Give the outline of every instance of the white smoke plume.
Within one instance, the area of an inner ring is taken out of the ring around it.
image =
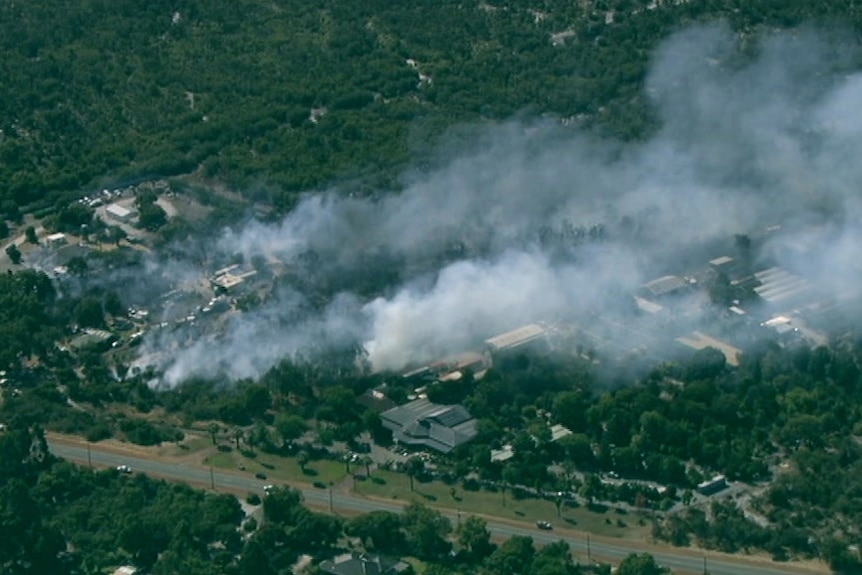
[[[597,312],[618,302],[611,294],[631,290],[674,264],[678,255],[695,246],[776,223],[805,230],[798,237],[831,247],[810,261],[811,252],[781,243],[770,248],[772,255],[826,285],[835,277],[849,285],[862,277],[857,261],[862,173],[862,75],[845,73],[849,55],[812,31],[774,33],[755,42],[738,37],[721,24],[688,29],[668,39],[657,51],[645,85],[661,125],[648,141],[627,145],[564,129],[547,120],[509,123],[484,130],[470,149],[445,150],[455,159],[433,174],[406,174],[404,191],[363,199],[336,192],[309,194],[290,215],[277,225],[255,223],[224,233],[216,248],[224,253],[277,258],[286,262],[313,251],[320,270],[354,270],[365,259],[383,254],[418,272],[367,301],[345,294],[311,317],[292,321],[297,295],[275,298],[257,311],[232,318],[223,335],[172,350],[164,372],[169,383],[222,370],[234,377],[254,377],[283,357],[316,342],[364,341],[374,367],[394,369],[456,351],[521,323]],[[599,241],[582,243],[565,259],[541,242],[543,230],[565,227],[598,230]],[[151,341],[145,350],[164,349],[166,343]],[[443,263],[440,269],[427,269],[437,257]],[[460,248],[467,255],[452,263]]]

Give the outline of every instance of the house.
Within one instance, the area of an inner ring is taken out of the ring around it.
[[[367,555],[354,552],[344,554],[323,562],[319,565],[319,569],[322,574],[335,575],[380,575],[413,574],[412,567],[405,562],[377,555]]]
[[[476,421],[462,405],[439,405],[422,398],[383,412],[380,416],[384,427],[391,430],[396,441],[403,444],[427,447],[443,453],[448,453],[456,447],[473,439],[477,434]]]

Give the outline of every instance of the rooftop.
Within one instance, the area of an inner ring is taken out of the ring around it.
[[[547,330],[539,324],[529,324],[499,335],[484,341],[493,350],[497,350],[508,349],[520,346],[542,337],[546,334]]]
[[[722,256],[709,261],[709,264],[715,267],[718,267],[732,263],[734,261],[732,257],[726,256]]]
[[[676,341],[691,348],[698,350],[710,347],[717,349],[723,353],[729,366],[739,366],[739,356],[742,351],[725,342],[698,331],[694,331],[689,335],[676,338]]]
[[[410,565],[404,562],[386,557],[374,555],[366,555],[354,552],[340,555],[331,560],[323,561],[319,566],[322,573],[333,575],[386,575],[410,572]]]
[[[425,445],[438,451],[446,453],[476,436],[476,421],[462,405],[437,405],[423,398],[389,410],[380,415],[384,426],[393,431],[393,436],[397,441],[411,445]]]
[[[567,436],[572,434],[573,432],[561,424],[554,424],[550,429],[552,436],[551,441],[557,441],[563,437]]]
[[[753,289],[762,299],[770,303],[779,303],[793,297],[809,294],[812,286],[806,279],[777,267],[773,267],[755,274],[756,278],[761,284]]]
[[[651,296],[658,297],[672,293],[686,287],[686,283],[681,277],[669,275],[656,279],[644,284],[643,288],[648,291]]]
[[[660,305],[640,297],[635,297],[635,302],[639,310],[648,313],[652,314],[656,314],[666,309]]]
[[[514,456],[514,451],[512,446],[507,444],[500,449],[495,450],[491,450],[491,461],[497,461],[501,462],[510,459]]]
[[[111,204],[105,208],[106,212],[112,215],[120,217],[127,217],[132,215],[133,211],[119,204]]]
[[[240,273],[238,265],[233,265],[216,271],[211,280],[211,284],[216,288],[227,291],[243,283],[246,278],[256,275],[256,270],[250,270]]]

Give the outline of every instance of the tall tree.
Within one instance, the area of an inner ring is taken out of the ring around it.
[[[22,255],[16,244],[12,243],[5,250],[6,254],[12,263],[16,265],[20,264],[22,259]]]
[[[488,557],[484,564],[483,575],[488,575],[504,573],[514,575],[528,575],[535,555],[535,550],[532,538],[516,535],[507,540]]]
[[[402,525],[404,529],[408,546],[417,557],[428,560],[438,559],[446,555],[452,547],[447,538],[452,529],[450,521],[439,512],[431,509],[419,503],[414,503],[409,504],[404,510],[402,517]]]
[[[308,427],[305,421],[300,417],[296,415],[284,414],[280,414],[276,417],[275,426],[277,431],[282,440],[282,446],[288,446],[294,441],[299,438],[307,431]]]
[[[474,560],[482,560],[494,550],[494,546],[491,542],[491,535],[489,531],[485,520],[474,516],[470,516],[458,527],[458,542],[464,552]]]
[[[217,444],[217,435],[221,428],[217,422],[210,422],[207,427],[207,430],[211,437],[212,442],[213,446]]]
[[[401,518],[397,514],[387,511],[373,511],[351,519],[347,526],[347,533],[359,538],[367,545],[376,550],[384,553],[399,554],[404,551],[405,541],[404,535],[401,529]]]
[[[408,476],[410,481],[410,487],[411,491],[415,491],[415,486],[414,482],[415,478],[420,477],[425,473],[425,464],[423,460],[417,456],[413,456],[405,462],[405,472]]]
[[[632,553],[625,558],[620,564],[617,571],[617,575],[662,575],[670,572],[668,569],[664,568],[657,564],[653,556],[647,553],[637,554]]]

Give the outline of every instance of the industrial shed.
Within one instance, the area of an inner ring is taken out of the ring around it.
[[[649,298],[658,298],[670,295],[678,292],[684,289],[688,285],[683,278],[676,276],[670,275],[658,278],[647,283],[642,286],[641,290],[644,295]]]
[[[535,324],[529,324],[491,338],[485,341],[486,346],[491,353],[497,353],[516,349],[537,342],[544,341],[547,334],[547,329],[541,325]]]
[[[771,304],[780,304],[784,305],[812,295],[812,285],[804,278],[777,267],[773,267],[756,273],[755,276],[760,285],[754,288],[755,293],[761,298]]]
[[[108,217],[116,221],[124,223],[130,222],[136,215],[136,212],[117,203],[109,205],[105,208],[105,212]]]

